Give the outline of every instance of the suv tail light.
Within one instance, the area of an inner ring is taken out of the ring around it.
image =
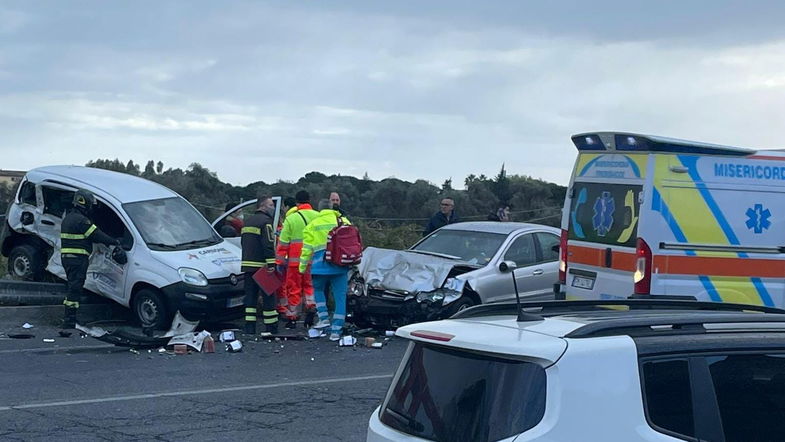
[[[634,294],[650,294],[652,265],[652,253],[650,248],[646,242],[642,239],[638,237],[637,241],[636,252],[636,266],[633,278],[634,280]]]
[[[563,229],[561,231],[560,242],[559,251],[560,249],[559,272],[558,278],[560,284],[566,284],[567,261],[568,235],[568,231]]]

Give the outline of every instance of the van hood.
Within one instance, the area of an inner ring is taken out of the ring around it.
[[[183,267],[192,268],[197,270],[203,273],[207,279],[225,278],[232,274],[239,275],[241,272],[240,268],[241,260],[241,250],[236,246],[226,241],[224,241],[219,244],[212,246],[203,248],[177,251],[151,251],[154,258],[164,264],[176,270]]]
[[[358,269],[360,275],[368,286],[377,289],[395,292],[411,293],[430,292],[445,287],[459,292],[463,289],[464,278],[449,278],[460,274],[464,274],[478,268],[463,261],[418,253],[406,250],[394,250],[369,247],[363,251],[362,261]]]

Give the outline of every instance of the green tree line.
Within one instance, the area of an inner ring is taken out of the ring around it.
[[[243,186],[235,186],[221,181],[215,173],[195,162],[184,170],[179,168],[165,168],[162,162],[148,161],[144,167],[131,161],[123,162],[118,159],[100,159],[88,162],[86,166],[111,170],[142,177],[159,183],[182,195],[210,220],[223,213],[226,203],[239,203],[262,194],[290,196],[303,189],[309,192],[314,204],[334,190],[341,194],[342,206],[352,221],[360,226],[366,245],[395,248],[406,248],[418,239],[427,220],[437,211],[440,199],[447,196],[454,198],[456,213],[465,221],[484,220],[503,203],[511,204],[513,221],[535,222],[557,226],[566,191],[565,187],[523,175],[507,174],[504,165],[495,177],[470,175],[464,179],[464,189],[454,189],[450,179],[438,186],[423,179],[411,182],[389,177],[378,181],[369,179],[367,175],[361,178],[341,175],[328,175],[312,171],[294,182],[280,180],[269,183],[259,181]],[[0,188],[0,207],[4,213],[14,191],[4,186]]]

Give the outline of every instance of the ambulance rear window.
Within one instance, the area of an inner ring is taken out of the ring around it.
[[[573,185],[570,212],[569,239],[620,246],[635,247],[640,209],[640,195],[642,191],[642,185],[575,182]]]

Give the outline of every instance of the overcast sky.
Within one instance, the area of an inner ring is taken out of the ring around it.
[[[366,171],[371,178],[426,179],[438,184],[451,177],[457,186],[470,173],[494,175],[505,162],[508,173],[525,174],[566,185],[576,152],[569,139],[571,134],[596,130],[623,130],[756,148],[785,148],[785,4],[778,1],[458,1],[140,1],[5,1],[0,2],[0,169],[24,169],[53,164],[81,164],[99,158],[163,161],[166,167],[186,167],[194,161],[216,172],[221,179],[241,186],[256,181],[294,180],[312,170],[361,177]]]

